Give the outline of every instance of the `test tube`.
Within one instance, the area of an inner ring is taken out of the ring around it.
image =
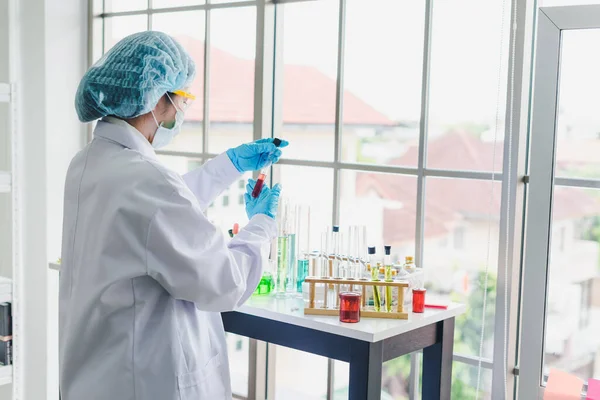
[[[385,282],[393,282],[392,274],[391,251],[391,246],[384,246],[385,252],[384,262],[385,274]],[[386,311],[391,313],[392,309],[392,286],[386,286],[385,303]]]
[[[287,293],[296,293],[297,291],[296,285],[297,271],[297,232],[296,207],[292,205],[287,201],[287,220],[288,224],[287,229],[287,234],[289,239],[288,244],[289,247],[288,252],[288,269],[286,287]]]
[[[268,169],[271,165],[270,161],[268,164],[264,166],[260,172],[258,177],[254,188],[251,195],[253,198],[257,198],[260,194],[266,178]],[[281,144],[281,140],[277,138],[273,138],[273,143],[277,148]]]
[[[288,251],[289,237],[286,232],[287,228],[287,221],[286,206],[284,202],[280,208],[279,230],[277,242],[277,278],[276,291],[278,296],[285,295],[286,291],[287,278],[287,274],[289,266],[289,256]]]
[[[297,232],[297,250],[298,248],[297,261],[296,290],[298,293],[302,293],[302,285],[308,273],[309,267],[309,245],[310,223],[310,207],[302,205],[298,205],[296,215],[297,224],[296,222]]]
[[[339,226],[335,225],[332,227],[331,238],[331,246],[329,250],[329,254],[332,259],[332,265],[330,273],[332,277],[336,278],[340,278],[340,264],[339,260],[340,252],[340,247],[341,235],[339,231]]]
[[[329,256],[328,252],[329,246],[329,232],[322,232],[321,239],[320,264],[320,273],[322,278],[330,277],[329,272]]]
[[[358,251],[357,256],[358,260],[357,265],[356,277],[360,279],[368,277],[366,269],[366,256],[365,252],[367,248],[366,239],[366,226],[358,226],[357,233],[357,247]]]
[[[371,281],[379,281],[379,269],[377,264],[375,261],[375,257],[376,251],[375,247],[368,247],[368,257],[367,264],[371,271]],[[374,307],[375,311],[380,312],[381,299],[378,286],[373,285],[373,295]]]

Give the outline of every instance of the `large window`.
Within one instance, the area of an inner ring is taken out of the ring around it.
[[[311,246],[317,249],[320,230],[332,224],[367,226],[369,243],[379,246],[390,245],[396,262],[411,254],[425,268],[429,295],[441,301],[467,302],[469,313],[457,320],[455,351],[453,399],[473,399],[480,360],[484,368],[480,380],[481,398],[490,398],[492,377],[492,359],[502,361],[502,354],[495,354],[495,329],[503,323],[495,313],[496,281],[500,271],[498,244],[500,236],[503,156],[505,152],[504,131],[510,11],[505,1],[454,0],[421,2],[346,0],[296,1],[262,7],[258,2],[181,0],[176,2],[152,0],[153,12],[149,13],[147,4],[118,9],[106,2],[103,37],[105,51],[127,34],[150,27],[175,35],[191,53],[199,69],[193,89],[198,98],[187,118],[182,133],[169,148],[159,153],[166,164],[182,173],[232,146],[266,136],[282,137],[291,141],[283,160],[272,170],[273,181],[283,183],[283,195],[310,206],[314,222]],[[275,368],[269,368],[269,377],[275,377],[275,399],[343,399],[348,389],[347,365],[278,347]],[[418,353],[385,363],[383,381],[386,399],[414,398],[418,392]],[[243,182],[234,185],[207,210],[209,217],[226,231],[232,223],[245,221],[244,205],[237,201],[244,190]],[[249,374],[246,367],[233,370],[234,389],[238,397],[249,396],[240,382]],[[230,348],[238,368],[249,347],[244,343]],[[309,387],[296,378],[298,366],[314,384]],[[485,328],[481,355],[480,344],[482,324]],[[172,12],[166,6],[178,6]],[[327,376],[334,377],[329,386]]]

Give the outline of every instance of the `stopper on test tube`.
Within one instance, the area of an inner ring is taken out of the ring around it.
[[[237,235],[239,232],[239,225],[238,223],[234,223],[233,228],[232,230],[234,235]]]
[[[278,138],[274,138],[273,140],[273,144],[277,147],[279,147],[281,143],[281,140]]]
[[[385,255],[390,255],[391,253],[391,246],[387,245],[389,246],[384,246],[385,251]]]
[[[339,226],[335,226],[335,224],[332,228],[332,231],[337,233],[338,231],[339,233]]]
[[[376,254],[376,248],[374,247],[368,247],[368,254],[372,255],[375,254]]]

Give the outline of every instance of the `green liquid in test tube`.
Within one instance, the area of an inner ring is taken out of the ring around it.
[[[391,252],[391,246],[384,246],[385,250],[384,269],[385,267],[385,282],[393,282],[392,275]],[[385,305],[387,313],[392,311],[392,286],[388,286],[384,289],[386,290],[385,299]]]
[[[372,281],[379,281],[379,268],[377,264],[376,264],[374,260],[376,252],[375,251],[375,247],[368,247],[368,264],[371,269],[371,275]],[[380,312],[381,299],[379,289],[377,286],[373,286],[373,303],[375,311]]]

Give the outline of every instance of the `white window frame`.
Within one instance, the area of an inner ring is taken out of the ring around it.
[[[580,6],[544,7],[539,9],[537,23],[535,80],[533,91],[533,104],[531,129],[530,158],[527,215],[527,227],[525,232],[524,261],[522,288],[521,332],[519,363],[519,380],[518,397],[522,399],[538,399],[543,395],[545,380],[543,373],[545,327],[548,287],[548,271],[552,234],[551,230],[552,200],[555,186],[600,189],[600,181],[592,179],[566,178],[555,177],[556,128],[559,93],[562,34],[564,30],[600,29],[600,5],[578,5]]]

